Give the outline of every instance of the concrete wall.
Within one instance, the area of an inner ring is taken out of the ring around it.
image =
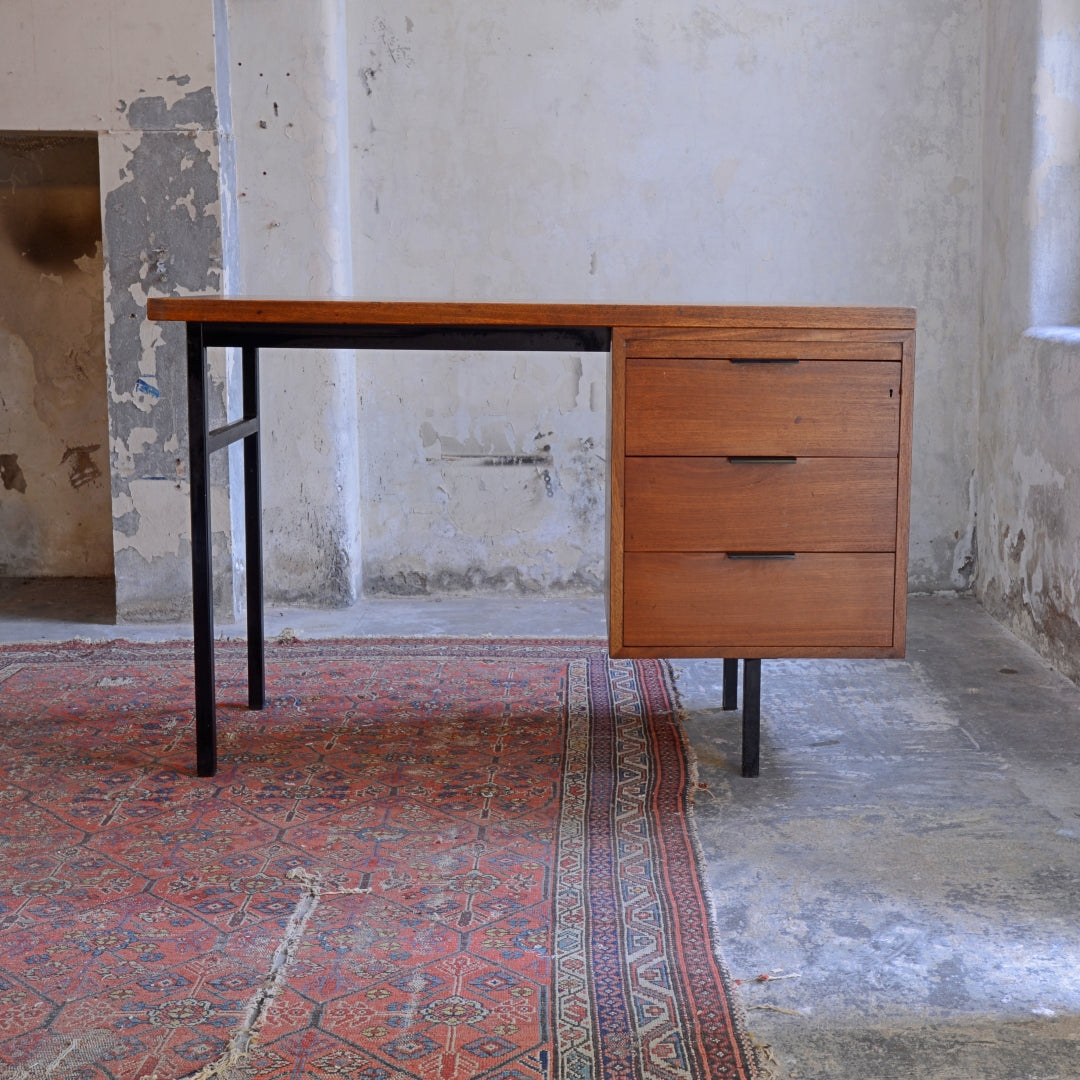
[[[839,0],[825,5],[779,0],[756,4],[562,0],[524,7],[485,0],[419,0],[405,9],[384,0],[349,0],[355,282],[358,293],[379,297],[796,303],[913,304],[920,310],[910,584],[917,589],[965,587],[970,582],[976,436],[984,7],[982,0]],[[370,359],[361,377],[361,453],[365,471],[364,578],[370,591],[423,592],[453,589],[595,590],[602,577],[606,383],[604,365],[587,356]]]
[[[319,0],[274,5],[274,34],[267,33],[265,1],[10,0],[0,7],[0,130],[96,132],[99,147],[113,552],[122,619],[184,610],[190,593],[182,331],[144,321],[147,294],[222,289],[300,295],[353,292],[374,297],[914,304],[920,311],[910,585],[915,589],[964,588],[974,579],[984,603],[1064,665],[1077,653],[1076,380],[1079,304],[1077,0],[994,6],[981,0],[834,0],[833,4],[563,0],[527,8],[482,0],[420,0],[405,13],[383,0]],[[268,594],[275,598],[344,603],[364,584],[370,593],[598,591],[602,580],[607,370],[597,356],[335,357],[267,357],[266,404]],[[227,607],[242,579],[226,457],[214,467],[218,599]],[[237,387],[230,357],[215,357],[216,413],[223,417]],[[7,339],[4,386],[26,376],[29,351]]]
[[[984,166],[987,182],[983,261],[985,269],[978,486],[978,555],[977,594],[986,607],[1074,679],[1080,679],[1080,330],[1080,44],[1080,1],[1043,0],[1039,3],[992,6],[989,21]]]

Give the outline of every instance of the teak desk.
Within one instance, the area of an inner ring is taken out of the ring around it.
[[[244,442],[249,706],[259,710],[265,703],[258,382],[259,348],[610,351],[609,651],[615,657],[724,657],[723,707],[736,708],[738,660],[743,659],[743,776],[758,775],[761,659],[771,657],[898,657],[904,655],[915,317],[911,308],[785,307],[267,300],[200,296],[149,300],[149,319],[187,322],[187,345],[197,770],[202,777],[216,773],[216,750],[209,454],[239,440]],[[242,349],[243,417],[216,430],[208,428],[208,347],[238,347]]]

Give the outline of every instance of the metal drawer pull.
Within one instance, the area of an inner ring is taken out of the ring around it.
[[[792,552],[727,552],[727,558],[734,560],[792,560],[796,558],[796,553]]]
[[[753,365],[764,364],[768,365],[785,364],[799,364],[800,358],[729,358],[729,362],[733,364],[746,365]]]
[[[793,456],[728,456],[727,461],[732,464],[792,464],[797,463],[797,457]]]

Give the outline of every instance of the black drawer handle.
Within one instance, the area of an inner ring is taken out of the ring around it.
[[[727,461],[732,464],[795,464],[799,460],[794,456],[728,456]]]
[[[800,362],[800,358],[729,358],[729,363],[740,365],[760,365],[797,364]]]
[[[792,560],[796,558],[796,553],[792,552],[727,552],[727,558],[734,560]]]

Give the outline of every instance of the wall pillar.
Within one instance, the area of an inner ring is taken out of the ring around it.
[[[268,32],[266,5],[255,0],[227,0],[230,41],[229,63],[236,155],[239,291],[254,295],[308,298],[352,295],[345,6],[343,0],[304,0],[275,7],[273,32]],[[271,601],[347,605],[359,595],[359,483],[355,361],[351,353],[331,351],[266,351],[262,362],[264,553],[266,592]]]

